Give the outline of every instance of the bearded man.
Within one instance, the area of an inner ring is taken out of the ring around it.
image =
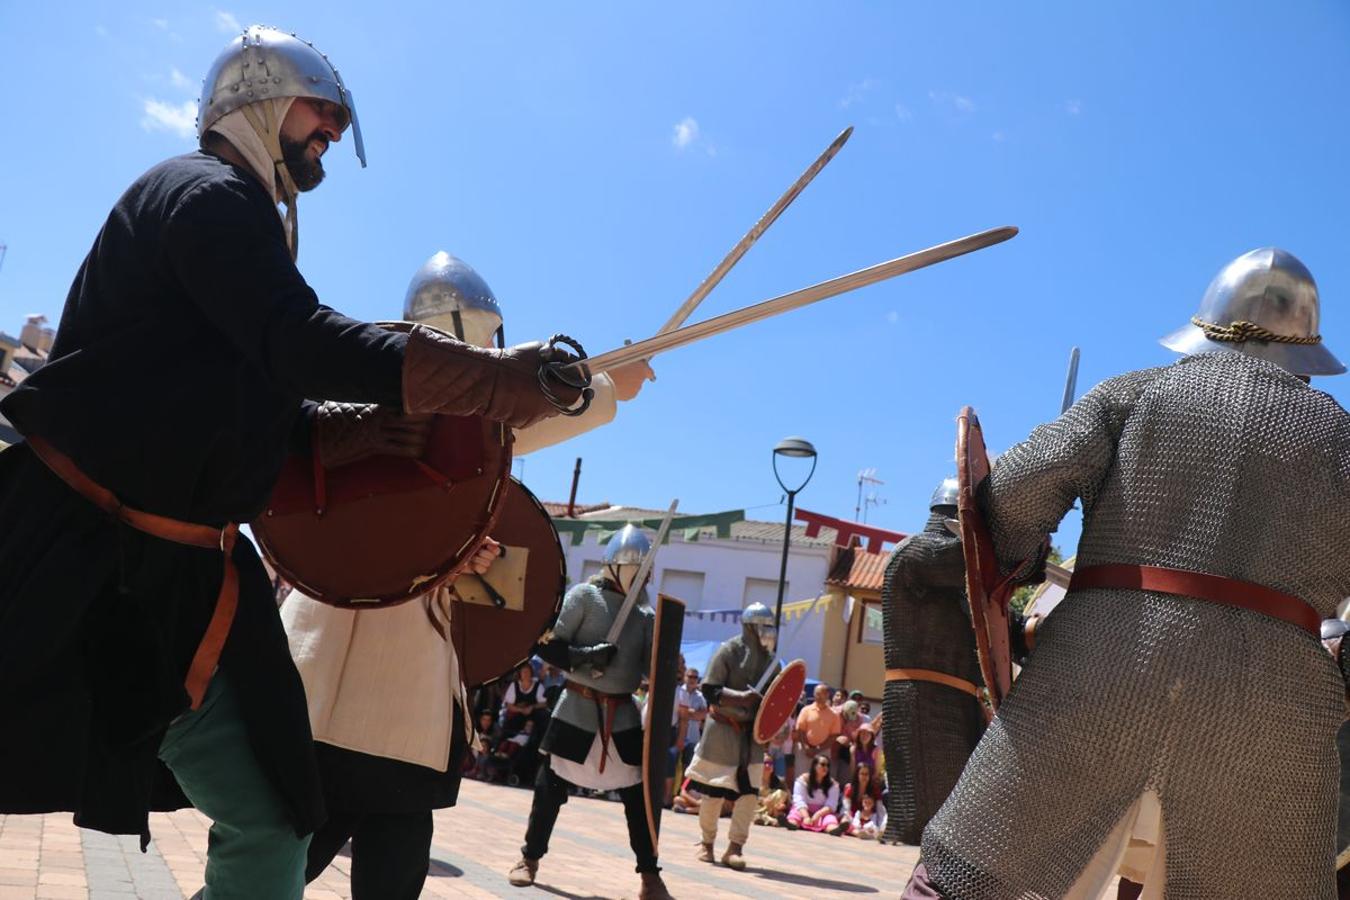
[[[548,356],[541,346],[485,351],[422,328],[402,335],[350,319],[321,304],[295,267],[298,195],[323,180],[323,153],[351,126],[358,157],[364,154],[351,96],[327,57],[292,35],[253,25],[226,47],[207,74],[199,114],[200,151],[165,161],[136,180],[114,207],[72,284],[49,363],[3,400],[3,414],[27,440],[0,453],[0,516],[18,526],[0,530],[0,690],[0,812],[71,811],[80,826],[149,838],[148,817],[160,759],[188,799],[212,819],[205,892],[206,898],[300,898],[308,837],[324,817],[304,699],[264,569],[251,543],[237,540],[237,525],[260,514],[288,451],[317,443],[320,456],[333,456],[326,428],[314,434],[316,399],[379,403],[398,413],[477,415],[523,427],[559,411],[539,385]],[[361,452],[402,445],[394,430],[380,432]]]

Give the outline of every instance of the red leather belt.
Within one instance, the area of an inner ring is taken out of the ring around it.
[[[1246,609],[1296,625],[1319,638],[1322,617],[1318,611],[1301,599],[1262,585],[1210,574],[1150,566],[1122,564],[1103,564],[1074,571],[1069,586],[1070,591],[1095,588],[1144,590],[1190,597],[1218,604]]]
[[[614,715],[620,703],[624,701],[632,702],[632,695],[628,693],[607,693],[568,679],[565,684],[566,689],[596,703],[597,713],[601,719],[601,756],[598,771],[604,772],[612,734]]]
[[[41,438],[27,437],[27,442],[36,456],[72,489],[116,520],[147,534],[176,543],[221,551],[224,558],[224,573],[212,616],[191,661],[184,685],[194,710],[200,707],[206,689],[215,671],[236,612],[238,600],[238,573],[231,554],[237,537],[238,526],[234,522],[219,528],[181,521],[127,507],[110,491],[99,485],[82,472],[71,459]]]

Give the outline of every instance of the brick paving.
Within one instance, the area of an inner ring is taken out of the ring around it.
[[[504,875],[518,858],[531,796],[526,790],[465,781],[458,807],[435,813],[436,829],[424,898],[558,897],[576,900],[635,897],[638,885],[620,804],[573,797],[562,810],[548,854],[541,863],[535,888],[511,888]],[[151,816],[154,839],[148,854],[140,854],[137,838],[115,837],[74,827],[68,814],[37,816],[0,816],[0,900],[175,900],[191,896],[202,884],[209,821],[193,810]],[[676,898],[796,898],[896,896],[917,860],[917,848],[754,826],[746,851],[749,868],[740,873],[694,861],[698,832],[696,817],[667,813],[662,820],[661,862],[666,883]],[[349,860],[342,855],[305,891],[305,900],[347,900]],[[727,820],[722,820],[717,853],[725,847]]]

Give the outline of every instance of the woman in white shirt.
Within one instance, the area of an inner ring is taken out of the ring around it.
[[[818,754],[813,758],[810,770],[797,778],[794,784],[792,806],[787,818],[787,828],[791,830],[802,829],[819,832],[828,831],[836,835],[842,834],[847,827],[847,823],[841,824],[837,816],[839,797],[839,785],[830,776],[830,758],[823,754]]]

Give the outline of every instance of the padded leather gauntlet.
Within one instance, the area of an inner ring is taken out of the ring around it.
[[[563,412],[544,392],[541,371],[546,363],[563,361],[572,357],[543,343],[524,344],[503,350],[477,347],[417,325],[411,330],[405,351],[403,370],[403,404],[406,412],[480,416],[520,428]],[[575,404],[583,397],[581,389],[552,380],[549,385],[555,399],[566,405]]]
[[[429,415],[403,415],[396,410],[372,404],[358,404],[327,401],[317,407],[314,423],[314,447],[322,466],[330,469],[377,454],[392,455],[419,458],[425,448],[431,420]]]

